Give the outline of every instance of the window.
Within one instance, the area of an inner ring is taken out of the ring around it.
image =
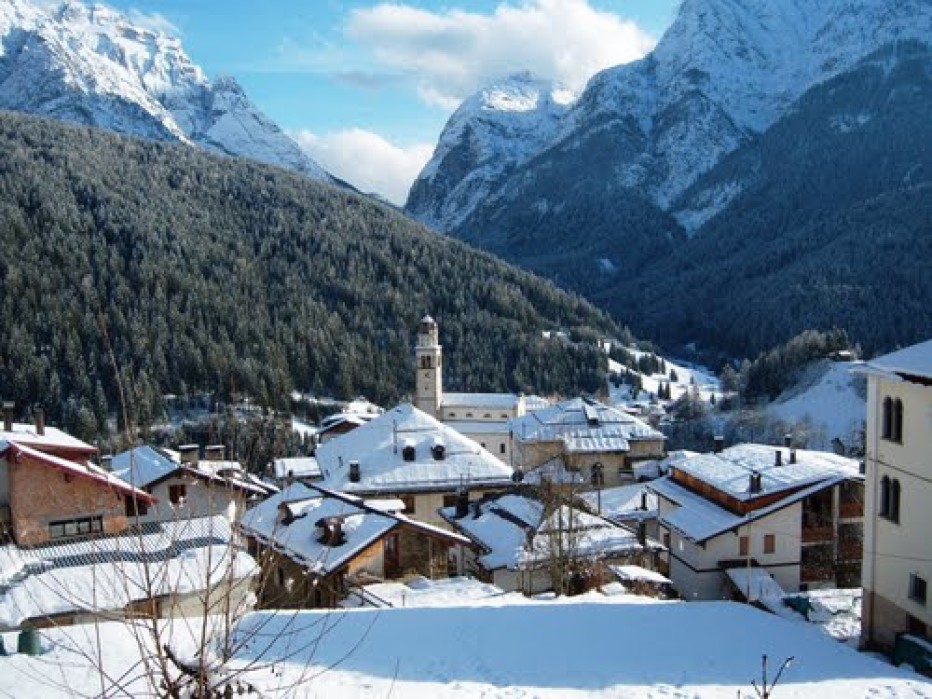
[[[457,506],[457,495],[453,494],[454,495],[443,495],[443,508],[451,508]]]
[[[881,438],[900,443],[903,441],[903,428],[904,408],[902,400],[898,398],[894,399],[887,397],[883,400],[882,408],[881,429]]]
[[[739,536],[739,556],[749,556],[749,536]]]
[[[175,484],[169,486],[169,499],[172,505],[182,504],[186,497],[186,484]]]
[[[914,601],[925,606],[927,591],[927,583],[925,579],[914,573],[911,573],[909,580],[909,598]]]
[[[505,454],[506,452],[506,445],[505,443],[501,443],[500,446],[500,452],[501,454]]]
[[[892,433],[892,400],[889,396],[883,399],[882,408],[882,418],[881,435],[883,439],[891,439]]]
[[[775,551],[775,534],[765,534],[763,541],[763,552],[766,554],[773,554]]]
[[[146,501],[127,495],[125,498],[125,512],[127,517],[144,516],[147,514],[148,509],[148,505]]]
[[[414,496],[403,495],[398,498],[404,503],[404,507],[403,514],[415,514],[415,500]]]
[[[663,532],[663,544],[665,547],[669,549],[671,544],[671,536],[669,532]]]
[[[892,479],[886,475],[881,478],[879,499],[878,506],[878,515],[895,523],[899,523],[900,511],[900,485],[898,479]]]
[[[50,539],[58,539],[77,536],[100,533],[103,531],[101,516],[97,516],[70,520],[66,520],[50,522],[48,526],[49,536]]]

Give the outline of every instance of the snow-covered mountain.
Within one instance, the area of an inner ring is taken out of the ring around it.
[[[926,43],[932,35],[932,2],[920,0],[684,0],[676,20],[650,55],[639,61],[603,71],[594,77],[573,105],[521,98],[542,89],[509,82],[503,93],[516,99],[489,99],[502,88],[489,89],[469,99],[449,121],[433,157],[412,188],[406,208],[412,215],[442,230],[469,229],[471,218],[488,224],[491,209],[506,206],[525,208],[542,205],[534,188],[564,161],[589,162],[581,153],[597,154],[607,160],[600,172],[608,189],[636,189],[660,209],[678,215],[678,198],[702,174],[780,119],[808,89],[848,70],[880,47],[912,38]],[[741,191],[740,183],[716,193],[708,205],[719,211]],[[707,219],[709,213],[693,209],[677,218],[690,231]],[[543,201],[548,208],[573,205],[569,188],[566,201]]]
[[[177,140],[213,151],[289,168],[314,179],[330,181],[331,177],[252,103],[232,77],[221,77],[211,82],[197,65],[186,55],[178,39],[133,25],[126,17],[102,5],[87,5],[70,0],[51,10],[30,0],[1,0],[0,5],[0,109],[22,111],[109,129],[124,134],[158,140]]]
[[[537,79],[527,71],[491,84],[465,101],[452,116],[446,125],[434,154],[413,185],[411,200],[418,203],[419,217],[429,225],[443,229],[455,226],[490,193],[489,183],[501,181],[552,142],[571,104],[575,101],[576,95],[566,88],[548,81]]]

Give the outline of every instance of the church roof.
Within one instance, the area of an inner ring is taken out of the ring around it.
[[[401,404],[366,424],[318,447],[316,457],[324,475],[321,485],[326,488],[348,492],[375,493],[408,493],[422,491],[451,490],[462,484],[472,487],[511,485],[511,469],[483,448],[455,430],[409,404]],[[353,461],[359,463],[359,480],[351,480],[350,465]],[[414,447],[413,459],[405,460],[405,447]]]

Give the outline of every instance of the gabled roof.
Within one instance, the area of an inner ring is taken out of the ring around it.
[[[800,490],[792,491],[782,498],[765,507],[754,510],[744,515],[738,515],[722,507],[702,496],[677,484],[669,476],[647,483],[648,487],[659,495],[679,505],[676,509],[666,513],[659,518],[660,523],[679,532],[686,538],[697,543],[701,543],[727,532],[736,530],[747,523],[761,519],[792,505],[812,495],[846,480],[846,476],[831,476]]]
[[[142,488],[152,488],[168,478],[185,475],[235,488],[256,495],[264,495],[275,490],[272,486],[258,481],[244,471],[238,461],[200,461],[196,463],[180,463],[161,450],[144,444],[114,456],[110,464],[114,475],[133,485]]]
[[[642,547],[635,533],[606,519],[566,505],[561,506],[545,517],[545,507],[538,499],[518,494],[507,494],[472,504],[466,517],[456,518],[456,507],[442,509],[441,514],[451,525],[464,532],[487,552],[478,560],[488,571],[503,568],[518,570],[539,567],[550,559],[551,546],[558,542],[579,558],[609,558],[650,550],[663,550],[659,543],[649,540]]]
[[[658,504],[656,495],[648,489],[645,484],[638,483],[582,493],[580,497],[586,501],[593,509],[600,505],[602,515],[614,521],[625,521],[652,518],[657,516]],[[646,510],[641,507],[642,501],[646,501]]]
[[[246,534],[259,538],[312,572],[322,577],[337,571],[372,544],[399,526],[407,526],[431,536],[443,538],[453,543],[471,543],[465,537],[367,505],[362,499],[295,482],[263,502],[245,512],[239,525]],[[335,546],[320,542],[317,523],[328,518],[339,519],[343,541]]]
[[[0,441],[14,442],[21,445],[31,447],[41,451],[50,450],[64,450],[82,452],[92,455],[98,451],[95,447],[54,427],[44,426],[43,434],[39,435],[33,423],[13,423],[10,431],[0,430]]]
[[[664,435],[639,419],[615,408],[591,399],[573,398],[511,420],[510,426],[515,439],[524,442],[547,441],[562,441],[570,452],[611,452],[628,451],[630,440],[648,439],[663,440]]]
[[[462,484],[474,487],[511,485],[511,469],[470,439],[409,404],[402,404],[366,424],[319,447],[315,454],[324,474],[321,486],[337,491],[373,493],[407,493],[454,489]],[[359,462],[360,479],[356,483],[349,478],[351,462]],[[414,447],[414,459],[408,462],[404,459],[405,447]],[[442,458],[436,458],[432,447],[442,445]]]
[[[678,460],[672,464],[677,471],[681,471],[739,500],[749,501],[770,493],[795,489],[836,477],[847,478],[862,478],[857,460],[826,452],[799,449],[795,450],[796,463],[791,463],[791,450],[762,444],[740,444],[728,448],[719,453],[700,454]],[[759,492],[750,492],[750,477],[753,472],[761,475],[761,488]],[[776,466],[776,452],[781,452],[781,466]]]
[[[150,503],[157,501],[152,495],[128,483],[111,473],[91,463],[79,463],[51,455],[33,448],[10,441],[0,440],[0,457],[16,460],[23,458],[27,458],[33,462],[37,462],[73,476],[93,481],[122,493]]]
[[[852,370],[870,374],[893,376],[915,376],[927,379],[932,379],[932,340],[928,340],[874,359],[857,366]]]

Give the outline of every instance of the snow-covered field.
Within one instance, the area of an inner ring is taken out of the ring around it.
[[[650,699],[755,697],[752,680],[760,681],[762,653],[770,658],[770,678],[784,658],[795,657],[773,695],[774,699],[809,697],[932,697],[932,683],[835,642],[810,625],[791,622],[744,605],[725,602],[638,604],[633,597],[592,594],[564,602],[528,601],[502,606],[414,607],[401,609],[254,613],[244,621],[244,629],[257,629],[237,658],[240,663],[258,662],[261,666],[247,677],[266,696],[346,698],[369,697],[423,697],[431,699],[474,697],[646,698]],[[95,647],[88,626],[82,631],[60,630],[48,632],[50,651],[34,659],[23,656],[0,657],[0,696],[51,698],[83,693],[100,694],[100,685],[86,658],[59,645],[63,634],[84,633],[83,650]],[[103,652],[111,672],[120,677],[136,661],[137,651],[120,623],[101,626]],[[144,696],[139,685],[129,687],[132,696]],[[11,648],[12,634],[7,634],[7,648]]]

